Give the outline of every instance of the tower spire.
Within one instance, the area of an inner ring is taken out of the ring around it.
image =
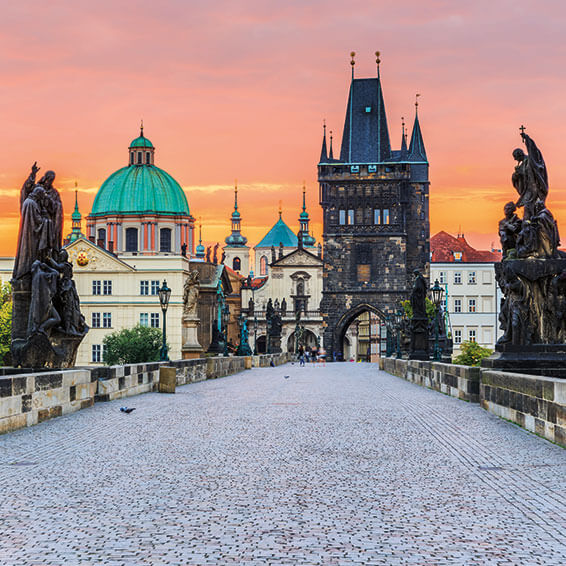
[[[401,118],[402,122],[402,133],[401,154],[401,160],[406,160],[408,156],[407,144],[406,137],[405,126],[404,117]]]
[[[245,246],[247,242],[247,238],[241,235],[241,216],[238,210],[238,191],[237,180],[235,180],[234,197],[234,210],[231,216],[231,234],[224,239],[228,247],[240,247]]]
[[[351,65],[352,81],[354,80],[354,74],[355,60],[355,56],[356,54],[353,50],[350,54],[351,58],[351,62],[350,63]]]
[[[375,52],[376,57],[377,73],[377,77],[379,80],[380,76],[380,52],[378,51]]]
[[[334,159],[333,152],[333,134],[331,129],[330,134],[330,144],[329,159],[332,160]]]
[[[410,144],[408,150],[408,157],[409,161],[417,161],[426,162],[428,161],[419,122],[418,113],[418,106],[419,104],[418,99],[421,95],[416,93],[415,102],[415,119]]]
[[[144,137],[144,132],[143,119],[141,119],[140,132],[140,137]]]
[[[304,246],[315,246],[315,239],[311,236],[309,232],[309,228],[310,220],[309,215],[306,209],[306,186],[305,181],[303,181],[302,196],[303,200],[302,207],[302,211],[299,217],[299,231],[298,236],[299,248],[302,248]]]
[[[306,188],[305,181],[303,181],[303,202],[302,209],[304,213],[306,210],[306,204],[305,200],[306,192]]]
[[[319,162],[322,163],[326,162],[328,159],[327,149],[326,138],[326,122],[324,119],[323,124],[323,139],[321,153]]]
[[[234,191],[235,195],[234,210],[237,211],[238,209],[238,204],[237,199],[238,193],[237,178],[235,181],[235,189]]]

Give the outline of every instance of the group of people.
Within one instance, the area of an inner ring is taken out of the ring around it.
[[[298,352],[298,357],[301,367],[304,367],[309,362],[316,366],[317,362],[324,366],[326,365],[326,351],[321,345],[318,349],[315,345],[311,348],[303,348],[303,346],[300,346]]]

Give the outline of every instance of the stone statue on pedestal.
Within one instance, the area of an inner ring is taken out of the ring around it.
[[[193,269],[189,274],[184,284],[183,301],[183,339],[182,354],[184,359],[197,357],[202,353],[203,349],[198,340],[198,327],[201,322],[197,313],[198,299],[200,291],[200,285],[199,272]]]
[[[415,278],[410,298],[413,313],[410,332],[411,336],[409,359],[428,360],[428,336],[429,325],[426,310],[426,296],[428,287],[424,278],[420,272],[415,269],[413,273]]]
[[[73,270],[66,251],[61,249],[62,238],[63,210],[59,194],[53,185],[55,173],[49,170],[36,185],[35,179],[39,169],[34,162],[29,176],[23,184],[20,197],[21,213],[17,250],[11,283],[13,292],[12,333],[11,349],[14,365],[28,368],[65,368],[74,366],[77,348],[89,329],[80,311],[80,302],[72,276]]]

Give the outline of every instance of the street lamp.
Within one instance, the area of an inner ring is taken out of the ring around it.
[[[162,346],[160,352],[160,361],[169,361],[168,352],[168,348],[166,342],[166,314],[168,306],[171,293],[171,289],[167,287],[166,280],[164,280],[162,287],[158,290],[158,294],[163,316]]]
[[[394,315],[396,325],[397,329],[397,347],[396,356],[399,360],[402,356],[401,347],[401,324],[403,317],[403,313],[401,310],[397,310]]]
[[[258,354],[257,349],[257,336],[258,320],[254,309],[254,322],[253,320],[254,326],[254,349],[253,354],[256,355]]]
[[[444,290],[440,285],[437,278],[434,285],[431,289],[432,301],[435,307],[435,338],[433,354],[433,361],[440,361],[442,356],[442,355],[439,343],[439,311],[440,305],[442,301]]]
[[[223,351],[224,356],[228,356],[228,327],[230,316],[230,312],[229,307],[227,303],[225,303],[222,312],[222,319],[224,330],[224,353]]]
[[[391,315],[386,315],[385,320],[386,328],[387,332],[386,349],[386,357],[390,357],[392,354],[392,330]]]

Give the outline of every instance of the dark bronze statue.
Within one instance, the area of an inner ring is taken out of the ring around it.
[[[29,176],[23,184],[20,197],[21,215],[17,251],[12,278],[13,300],[12,327],[12,358],[15,366],[35,368],[50,367],[72,367],[76,358],[76,351],[88,329],[80,309],[80,302],[73,278],[72,264],[68,260],[68,254],[62,247],[63,208],[59,194],[53,185],[55,173],[49,170],[36,185],[35,179],[39,169],[34,162]]]
[[[499,233],[502,249],[502,254],[503,258],[507,258],[510,255],[516,255],[517,242],[517,238],[522,226],[522,222],[515,212],[517,208],[514,202],[510,201],[504,207],[505,216],[499,223]]]
[[[411,338],[409,357],[411,359],[428,360],[428,336],[429,325],[426,310],[426,297],[428,288],[425,279],[419,271],[415,269],[413,273],[415,277],[410,299],[413,315],[411,319],[411,328],[410,332]]]
[[[209,263],[210,263],[211,259],[211,248],[209,245],[206,250],[206,262]]]
[[[213,262],[214,264],[218,264],[218,259],[217,252],[218,254],[219,243],[217,243],[214,245],[213,256]]]

